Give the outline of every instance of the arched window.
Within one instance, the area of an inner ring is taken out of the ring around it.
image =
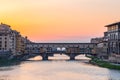
[[[66,51],[66,48],[64,47],[62,47],[62,51]]]

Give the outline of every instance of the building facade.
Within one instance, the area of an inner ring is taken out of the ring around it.
[[[108,50],[109,56],[109,60],[113,62],[120,62],[120,22],[115,23],[104,26],[107,27],[107,32],[105,32],[106,36],[105,36],[108,40]]]
[[[116,54],[120,55],[120,22],[115,23],[104,26],[107,27],[106,37],[108,38],[108,53],[112,54]]]
[[[108,59],[108,46],[107,39],[105,37],[102,37],[98,38],[93,38],[91,39],[91,43],[96,43],[98,45],[94,47],[93,54],[97,57],[105,60]]]
[[[3,24],[1,22],[0,29],[0,52],[5,52],[12,51],[14,54],[15,50],[15,38],[14,34],[11,29],[9,25]]]
[[[0,26],[0,52],[1,54],[4,53],[2,54],[7,53],[11,53],[16,55],[17,54],[24,52],[25,47],[24,47],[27,40],[26,38],[22,37],[20,33],[18,31],[14,30],[12,30],[10,26],[6,24],[1,23]]]
[[[96,43],[97,44],[103,42],[103,37],[99,37],[97,38],[93,38],[91,39],[91,43]]]

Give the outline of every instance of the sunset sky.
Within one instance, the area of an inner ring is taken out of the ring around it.
[[[106,29],[104,26],[110,23],[116,22],[120,20],[120,0],[0,0],[0,22],[11,25],[13,30],[14,29],[20,31],[23,36],[28,36],[28,37],[31,41],[42,42],[87,42],[93,37],[99,37],[103,36],[103,32],[107,30]]]

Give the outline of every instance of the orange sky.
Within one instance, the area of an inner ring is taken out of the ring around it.
[[[0,22],[2,22],[11,25],[13,29],[15,29],[21,32],[22,35],[27,36],[30,40],[40,42],[54,42],[52,41],[61,42],[86,42],[91,39],[89,38],[103,36],[103,32],[107,29],[104,26],[107,24],[114,22],[119,21],[120,12],[119,7],[120,0],[0,0]]]

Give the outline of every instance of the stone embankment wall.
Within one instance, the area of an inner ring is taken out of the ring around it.
[[[109,56],[109,61],[112,62],[116,63],[120,63],[120,55],[112,54],[113,55]]]

